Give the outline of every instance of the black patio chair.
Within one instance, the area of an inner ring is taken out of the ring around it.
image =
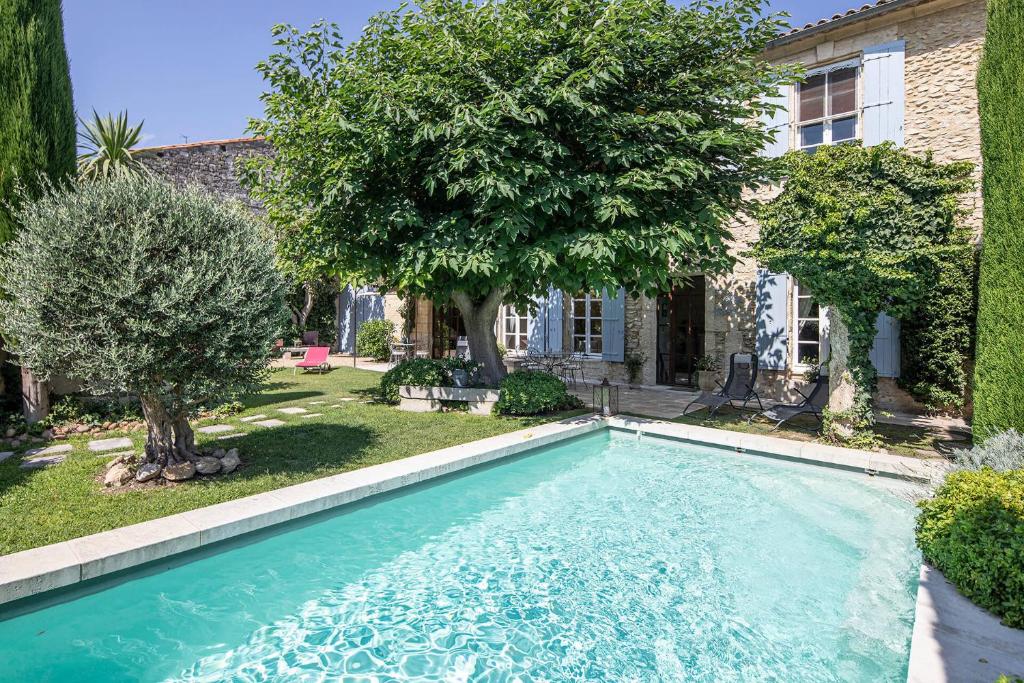
[[[820,373],[813,385],[809,394],[805,394],[797,388],[796,392],[804,398],[802,402],[791,404],[779,404],[755,414],[748,420],[748,424],[761,415],[777,423],[771,430],[776,430],[785,422],[801,414],[812,414],[820,423],[822,419],[821,411],[828,402],[828,376]]]
[[[712,417],[722,405],[729,404],[735,408],[735,402],[742,401],[742,408],[746,408],[747,403],[752,400],[756,400],[760,411],[764,410],[755,388],[758,372],[758,359],[751,353],[732,353],[730,357],[729,373],[725,385],[718,382],[719,390],[710,392],[705,391],[687,405],[683,412],[684,416],[694,404],[704,406],[709,409],[708,417]]]

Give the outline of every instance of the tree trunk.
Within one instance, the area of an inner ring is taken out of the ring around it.
[[[21,367],[23,410],[27,424],[33,424],[44,418],[49,412],[49,388],[48,383],[37,379],[28,368]]]
[[[486,386],[497,387],[507,374],[506,369],[500,358],[494,328],[504,291],[500,289],[493,289],[481,300],[474,300],[464,292],[454,292],[451,299],[459,309],[467,331],[468,343],[472,359],[481,364],[481,378]]]
[[[863,339],[851,338],[849,329],[841,313],[835,306],[829,308],[829,340],[830,344],[829,377],[829,411],[834,415],[831,424],[834,431],[832,435],[844,440],[852,437],[859,432],[870,431],[874,424],[874,417],[872,409],[872,397],[876,373],[870,360],[871,343]]]
[[[155,396],[143,395],[140,399],[148,431],[145,449],[145,460],[159,465],[163,467],[194,459],[196,452],[193,431],[184,415],[172,416],[162,402]]]
[[[291,314],[292,322],[300,332],[304,332],[306,328],[306,323],[314,305],[314,288],[312,283],[307,281],[303,283],[303,287],[304,299],[303,304],[300,308],[291,310]]]

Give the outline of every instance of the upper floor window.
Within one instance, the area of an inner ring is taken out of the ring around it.
[[[502,339],[507,350],[512,353],[525,352],[528,347],[528,318],[526,308],[520,309],[510,305],[504,305],[503,309],[502,322]]]
[[[573,299],[572,343],[573,351],[578,353],[600,355],[602,351],[602,316],[603,300],[601,294],[576,295]]]
[[[812,154],[820,145],[853,142],[859,139],[859,111],[857,99],[858,67],[851,66],[809,76],[798,88],[797,143],[800,149]]]

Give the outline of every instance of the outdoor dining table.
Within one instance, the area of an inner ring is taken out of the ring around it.
[[[527,361],[529,363],[536,364],[542,370],[550,374],[554,374],[557,367],[569,357],[565,354],[550,354],[540,354],[528,356]]]
[[[414,358],[415,354],[415,343],[400,343],[393,343],[392,345],[393,349],[398,349],[402,351],[406,359],[410,359]]]

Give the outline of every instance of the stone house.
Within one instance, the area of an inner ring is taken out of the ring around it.
[[[931,150],[938,161],[973,161],[980,179],[980,135],[975,81],[986,24],[985,0],[879,0],[874,4],[791,30],[770,43],[765,56],[773,62],[801,63],[807,70],[806,81],[779,94],[777,115],[764,122],[776,135],[764,154],[776,157],[791,149],[813,150],[819,145],[845,142],[870,145],[889,140],[919,154]],[[511,358],[529,351],[583,353],[586,380],[627,381],[624,359],[633,354],[644,358],[640,381],[648,385],[689,386],[694,380],[695,360],[708,353],[724,364],[732,351],[757,352],[761,368],[763,396],[785,398],[802,380],[805,370],[828,356],[827,316],[789,275],[762,272],[743,253],[758,239],[758,225],[748,220],[736,221],[730,247],[737,260],[734,269],[724,277],[693,273],[685,284],[655,297],[628,298],[619,292],[581,293],[550,292],[539,300],[536,313],[503,306],[495,327]],[[139,153],[147,166],[179,180],[196,180],[228,195],[245,198],[233,174],[239,154],[267,153],[263,141],[242,139],[152,148]],[[464,332],[456,309],[421,299],[415,302],[411,338],[420,353],[437,356],[449,351]],[[899,321],[881,316],[872,357],[881,376],[879,399],[883,405],[907,407],[910,400],[894,383],[900,372]],[[402,328],[401,301],[397,296],[364,289],[341,294],[341,311],[357,310],[356,323],[371,317],[388,317]],[[981,192],[965,198],[973,231],[981,238]],[[340,315],[342,348],[351,347],[353,315]]]

